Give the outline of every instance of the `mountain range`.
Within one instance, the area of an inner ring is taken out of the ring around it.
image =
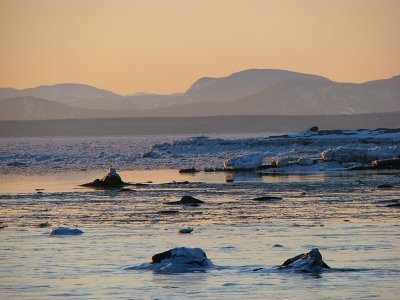
[[[321,76],[281,70],[267,69],[250,69],[219,78],[204,77],[193,83],[186,92],[167,95],[141,93],[132,95],[121,95],[105,90],[82,84],[68,83],[24,89],[0,88],[0,120],[36,120],[102,118],[180,116],[265,115],[319,115],[400,112],[400,75],[387,79],[371,81],[359,84],[335,82]]]

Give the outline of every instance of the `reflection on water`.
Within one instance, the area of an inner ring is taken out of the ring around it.
[[[397,216],[397,208],[388,208],[385,204],[398,202],[398,189],[377,189],[378,184],[391,183],[395,185],[398,181],[396,174],[384,174],[377,176],[361,173],[357,177],[334,173],[327,173],[307,175],[273,176],[262,176],[252,173],[212,173],[180,174],[174,170],[156,170],[152,171],[119,172],[125,181],[147,183],[139,186],[131,186],[129,191],[93,189],[78,187],[79,183],[91,181],[103,174],[96,172],[87,172],[31,176],[9,176],[2,183],[2,193],[0,197],[3,219],[10,226],[26,226],[51,220],[59,225],[80,224],[95,226],[99,224],[120,225],[124,224],[183,223],[200,224],[221,223],[241,223],[262,222],[279,219],[296,220],[312,220],[316,222],[330,220],[349,220],[354,221],[390,219]],[[167,206],[162,202],[179,200],[183,195],[191,195],[206,202],[199,207],[177,206]],[[283,198],[260,201],[252,199],[266,196]],[[174,210],[175,214],[161,213],[167,210]],[[226,182],[226,176],[231,176],[232,182]]]
[[[325,180],[327,174],[323,172],[305,175],[289,175],[285,174],[275,175],[262,175],[256,172],[200,172],[192,174],[181,174],[176,170],[137,170],[133,171],[118,171],[124,181],[135,183],[160,184],[174,181],[179,182],[183,181],[211,183],[242,182],[246,182],[255,183],[259,182],[270,183],[280,183],[284,182],[288,183],[299,182],[317,182]],[[27,175],[15,174],[0,174],[0,193],[12,194],[19,193],[30,193],[46,191],[47,192],[58,192],[87,191],[89,190],[78,185],[93,181],[94,179],[103,177],[107,171],[103,170],[82,171],[72,171],[57,173],[31,174]],[[339,176],[335,173],[328,173],[328,176]]]

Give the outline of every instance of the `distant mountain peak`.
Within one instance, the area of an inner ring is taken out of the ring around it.
[[[133,95],[123,96],[85,84],[75,83],[61,83],[53,85],[43,85],[33,88],[19,90],[11,88],[0,88],[0,101],[3,120],[12,117],[16,119],[85,118],[104,116],[130,117],[135,116],[199,116],[222,115],[296,115],[325,114],[395,112],[400,110],[400,74],[388,79],[370,81],[362,84],[334,82],[321,76],[278,69],[247,69],[222,77],[203,77],[195,81],[183,95],[179,93],[167,95],[163,95],[151,93],[137,93]]]
[[[185,93],[186,98],[190,98],[191,102],[200,102],[231,101],[260,92],[262,90],[285,80],[296,78],[323,78],[327,80],[326,78],[320,76],[289,71],[277,69],[246,69],[224,77],[215,78],[211,77],[203,77],[194,82]]]

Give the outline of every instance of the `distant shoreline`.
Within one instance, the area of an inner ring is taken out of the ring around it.
[[[53,120],[15,121],[0,121],[0,138],[23,137],[88,136],[123,136],[146,135],[181,134],[241,133],[274,132],[291,132],[304,131],[313,126],[317,126],[321,129],[353,129],[400,128],[400,112],[394,113],[382,113],[347,115],[292,116],[261,116],[253,115],[231,116],[191,117],[159,117],[125,118],[85,119]]]

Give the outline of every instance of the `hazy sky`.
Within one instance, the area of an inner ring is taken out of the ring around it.
[[[85,83],[124,94],[130,94],[142,91],[164,93],[185,91],[196,79],[205,76],[225,76],[237,71],[250,68],[276,68],[318,74],[336,81],[361,82],[400,74],[400,0],[295,0],[291,1],[245,0],[95,0],[0,0],[0,86],[22,88],[66,82]]]

